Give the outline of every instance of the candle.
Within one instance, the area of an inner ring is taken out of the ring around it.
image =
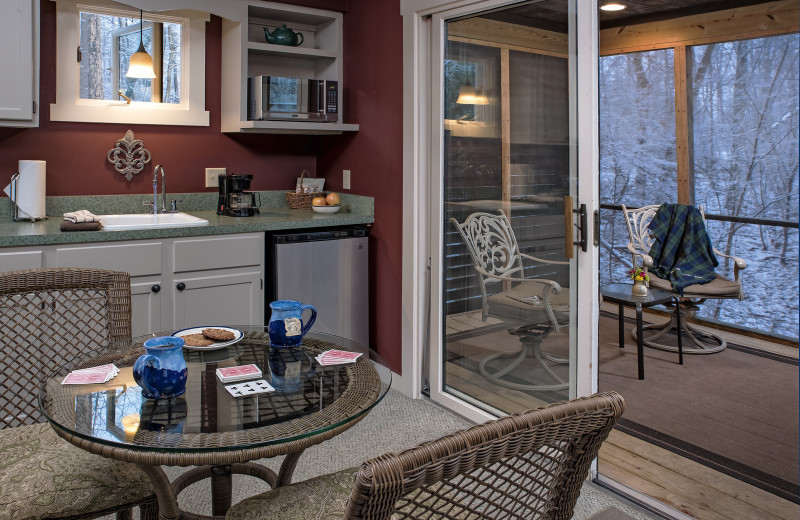
[[[137,414],[132,414],[122,417],[121,422],[126,435],[126,440],[131,441],[138,430],[140,422],[140,416],[137,412]]]

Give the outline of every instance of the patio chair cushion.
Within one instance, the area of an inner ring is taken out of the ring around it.
[[[696,284],[687,286],[684,290],[683,296],[688,297],[706,297],[710,298],[725,297],[729,297],[733,298],[738,297],[741,291],[741,285],[717,274],[714,280],[704,284]],[[672,286],[671,282],[650,274],[650,279],[649,286],[657,288],[672,291]]]
[[[70,444],[59,437],[47,422],[28,425],[0,430],[0,520],[38,520],[44,518],[57,518],[81,514],[90,511],[99,511],[142,500],[155,492],[148,476],[133,464],[116,461],[92,454]]]
[[[226,515],[226,520],[252,520],[261,519],[304,520],[312,518],[316,520],[339,520],[343,517],[346,503],[354,483],[359,467],[354,467],[275,489],[244,500],[233,506]]]
[[[493,295],[488,298],[489,308],[488,314],[498,318],[502,317],[508,324],[546,323],[550,322],[541,298],[542,288],[534,284],[528,284],[524,283]],[[568,309],[569,301],[569,292],[566,288],[557,294],[550,294],[549,303],[559,324],[568,322],[570,315],[562,309]]]

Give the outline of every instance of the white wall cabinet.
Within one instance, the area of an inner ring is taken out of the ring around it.
[[[84,267],[125,271],[131,274],[132,312],[132,332],[134,336],[204,325],[264,325],[263,281],[264,253],[264,233],[248,233],[191,238],[62,245],[0,249],[0,271],[37,267]]]
[[[358,130],[358,124],[345,124],[343,118],[344,111],[343,52],[343,17],[341,13],[270,2],[251,1],[242,3],[238,16],[233,19],[223,19],[222,50],[223,54],[222,73],[222,132],[294,133],[307,134],[332,134]],[[247,78],[260,75],[335,80],[339,87],[339,120],[335,122],[279,121],[247,120]],[[303,36],[302,44],[295,47],[267,43],[263,27],[269,28],[270,32],[284,24],[294,32],[300,32]]]
[[[25,127],[38,126],[39,62],[39,0],[0,0],[0,69],[4,71],[0,76],[0,126]]]

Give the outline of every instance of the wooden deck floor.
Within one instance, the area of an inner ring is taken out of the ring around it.
[[[793,503],[632,436],[615,430],[600,450],[598,468],[602,475],[640,493],[647,495],[686,515],[703,520],[800,519],[800,505]],[[527,394],[495,385],[462,366],[448,362],[446,377],[449,385],[498,409],[511,412],[525,409],[542,404]],[[485,326],[478,314],[473,313],[449,317],[447,323],[448,334],[465,331],[476,326]],[[733,337],[728,340],[788,355],[797,356],[797,349],[741,337]],[[615,312],[616,305],[607,309]]]

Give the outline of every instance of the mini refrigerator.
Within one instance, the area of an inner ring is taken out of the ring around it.
[[[267,277],[272,273],[272,279],[265,289],[265,323],[269,322],[271,311],[268,303],[277,300],[294,300],[313,305],[317,311],[317,320],[309,331],[327,333],[353,340],[365,347],[369,347],[369,297],[368,228],[364,225],[343,227],[274,232],[267,233],[266,245]],[[306,310],[303,319],[307,319],[309,314]]]

